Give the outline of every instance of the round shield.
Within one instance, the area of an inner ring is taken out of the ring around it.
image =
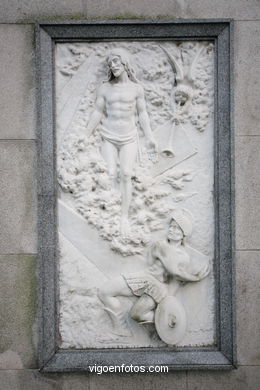
[[[186,315],[185,311],[183,307],[176,297],[172,296],[167,296],[159,303],[156,309],[155,314],[155,327],[158,334],[162,341],[170,345],[174,345],[181,341],[184,336],[186,329]]]

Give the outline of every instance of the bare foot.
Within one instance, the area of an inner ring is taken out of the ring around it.
[[[122,326],[118,325],[118,327],[113,329],[112,332],[115,336],[120,338],[125,337],[132,337],[133,335],[131,331],[127,326],[126,328],[126,324],[122,324]]]
[[[115,312],[108,308],[104,306],[103,308],[109,315],[112,322],[112,327],[111,334],[113,334],[113,337],[120,338],[133,336],[133,335],[128,325],[126,320],[125,315],[121,310],[117,312]],[[110,339],[111,335],[109,335]]]

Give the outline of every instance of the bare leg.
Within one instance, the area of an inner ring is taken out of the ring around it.
[[[101,152],[103,157],[107,164],[108,169],[108,173],[110,177],[112,186],[114,188],[118,187],[117,186],[117,169],[118,151],[115,145],[106,140],[103,140],[101,148]]]
[[[113,311],[115,311],[119,309],[121,309],[121,304],[118,298],[115,298],[119,296],[129,297],[133,295],[125,280],[122,276],[120,276],[111,280],[110,280],[106,283],[99,289],[99,294],[98,292],[99,297],[106,307],[107,307]]]
[[[109,281],[99,289],[98,294],[99,298],[102,302],[111,319],[113,326],[114,333],[119,336],[131,336],[131,333],[127,325],[125,318],[125,311],[118,297],[120,296],[129,297],[133,295],[130,289],[122,276],[121,276]]]
[[[133,306],[130,313],[131,318],[140,323],[150,323],[154,322],[154,309],[156,308],[156,304],[154,300],[149,295],[143,294]]]
[[[121,232],[123,236],[127,236],[129,232],[129,224],[128,219],[129,209],[132,197],[132,185],[131,178],[132,176],[137,154],[137,145],[136,141],[122,146],[119,153],[120,163],[121,182],[122,202]]]

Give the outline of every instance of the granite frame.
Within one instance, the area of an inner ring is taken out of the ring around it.
[[[38,116],[37,133],[38,155],[38,242],[39,324],[39,368],[44,372],[88,371],[88,365],[128,365],[132,364],[145,366],[154,365],[166,365],[175,370],[186,369],[231,369],[236,367],[234,304],[234,180],[233,115],[232,76],[232,36],[233,24],[231,20],[206,20],[139,21],[82,21],[42,22],[36,23],[36,52],[38,87]],[[216,286],[216,343],[215,347],[147,349],[103,349],[69,350],[59,349],[58,318],[58,267],[57,208],[55,117],[54,58],[54,45],[59,42],[120,40],[202,40],[213,40],[215,47],[215,115],[214,127],[215,145],[214,155],[215,163],[214,177],[215,205],[215,262],[214,267]]]

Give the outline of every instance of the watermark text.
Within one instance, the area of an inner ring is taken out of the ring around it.
[[[168,366],[161,365],[149,366],[142,366],[130,364],[130,365],[123,364],[119,365],[100,365],[94,364],[96,365],[89,366],[89,370],[91,373],[95,373],[99,375],[100,375],[104,373],[145,373],[143,372],[152,373],[168,373],[169,369]]]

